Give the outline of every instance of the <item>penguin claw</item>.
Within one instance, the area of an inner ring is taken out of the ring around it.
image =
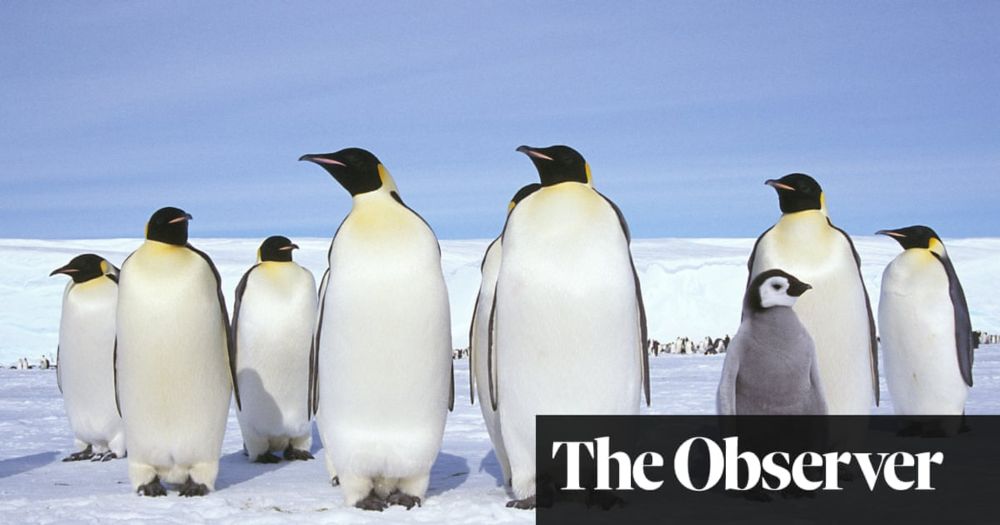
[[[282,459],[268,451],[257,456],[254,462],[256,463],[269,464],[278,463]]]
[[[137,493],[143,496],[153,497],[166,496],[166,490],[160,482],[158,477],[154,477],[151,481],[138,487]]]
[[[109,452],[103,456],[101,460],[103,462],[107,462],[119,458],[114,452]]]
[[[307,451],[288,447],[284,452],[283,456],[285,460],[291,461],[296,460],[310,460],[315,459],[313,455]]]
[[[179,492],[180,496],[188,497],[197,496],[204,496],[209,492],[206,485],[199,483],[195,483],[191,477],[188,478],[179,488]]]
[[[335,477],[331,478],[330,482],[332,486],[339,486],[340,484],[339,476],[333,476]]]
[[[527,498],[522,499],[518,500],[513,500],[509,501],[506,505],[507,508],[514,508],[524,510],[530,510],[535,509],[536,505],[536,496],[533,495]]]
[[[366,497],[355,504],[355,507],[363,510],[383,512],[388,507],[388,503],[382,499],[373,491]]]
[[[409,495],[399,491],[396,491],[388,496],[387,500],[390,505],[396,505],[403,506],[408,510],[412,509],[414,506],[421,507],[422,500],[418,497]]]
[[[61,461],[65,462],[80,461],[90,459],[94,457],[92,446],[88,445],[84,450],[73,453],[68,456]]]

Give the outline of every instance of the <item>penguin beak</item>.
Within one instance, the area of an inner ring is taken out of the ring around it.
[[[553,161],[553,159],[545,154],[541,153],[530,147],[525,145],[522,145],[515,150],[522,153],[523,153],[531,157],[542,160]]]
[[[188,221],[193,220],[193,216],[189,213],[185,213],[184,215],[168,221],[168,224],[175,224]]]
[[[279,248],[279,251],[290,251],[295,249],[299,249],[299,245],[293,243]]]
[[[76,273],[80,270],[67,266],[63,266],[52,271],[49,275],[52,276],[59,274],[64,274],[69,275],[73,273]]]
[[[316,154],[307,154],[302,156],[297,160],[302,161],[307,161],[315,163],[321,165],[325,165],[342,167],[346,168],[348,166],[344,163],[333,159],[326,158]]]
[[[773,179],[769,179],[764,182],[764,184],[772,187],[779,191],[796,191],[794,187],[780,182],[780,181]]]
[[[813,287],[809,284],[800,281],[790,285],[788,292],[789,296],[798,297]]]
[[[875,233],[877,235],[883,235],[898,238],[906,238],[906,235],[893,230],[880,230]]]

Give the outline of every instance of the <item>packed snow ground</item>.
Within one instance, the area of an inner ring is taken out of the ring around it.
[[[202,498],[181,498],[174,490],[165,498],[144,498],[131,493],[125,460],[97,463],[85,462],[63,463],[59,460],[72,451],[72,437],[52,370],[0,370],[0,497],[3,523],[123,522],[180,523],[184,524],[210,522],[245,524],[299,522],[322,523],[433,523],[470,524],[533,523],[534,512],[504,508],[509,496],[500,485],[500,469],[493,456],[478,405],[470,406],[464,385],[468,384],[468,360],[456,360],[457,401],[455,411],[449,415],[442,449],[432,471],[431,485],[422,507],[408,511],[396,506],[380,514],[344,507],[340,490],[329,485],[321,457],[322,447],[317,436],[312,447],[317,460],[266,465],[251,464],[242,453],[242,442],[234,411],[230,413],[216,492]],[[650,414],[711,414],[723,356],[665,355],[651,358],[652,407],[643,411]],[[969,414],[1000,414],[1000,346],[983,346],[977,351],[974,371],[975,387],[971,390],[967,408]],[[883,382],[883,403],[874,413],[891,414],[891,400]]]
[[[738,325],[743,292],[747,277],[746,262],[755,239],[640,239],[633,242],[632,249],[643,289],[651,337],[666,342],[682,335],[698,342],[708,335],[714,338],[734,333]],[[68,279],[64,276],[51,277],[47,274],[80,253],[94,252],[119,265],[142,241],[134,239],[72,240],[68,241],[0,239],[0,334],[0,365],[10,365],[25,356],[35,365],[44,353],[51,358],[56,348],[62,292]],[[1000,238],[979,239],[946,239],[947,247],[967,294],[974,329],[1000,333],[1000,300],[996,280],[1000,273]],[[456,349],[467,346],[468,328],[480,281],[479,265],[488,240],[442,241],[443,268],[450,295],[453,344]],[[231,311],[235,286],[245,270],[254,264],[260,239],[192,239],[192,243],[209,254],[218,266]],[[901,250],[896,242],[886,237],[854,237],[862,260],[862,270],[873,304],[877,308],[882,270]],[[326,254],[330,239],[292,239],[303,248],[295,253],[296,260],[311,270],[318,281],[326,267]]]

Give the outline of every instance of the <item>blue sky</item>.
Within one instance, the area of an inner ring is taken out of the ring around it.
[[[517,145],[571,144],[592,164],[596,186],[623,208],[636,237],[756,236],[778,217],[777,198],[762,182],[796,170],[812,174],[823,184],[834,221],[856,235],[919,222],[933,226],[945,237],[1000,235],[1000,2],[547,2],[87,2],[2,2],[0,11],[0,237],[75,238],[141,236],[147,216],[163,204],[183,207],[195,216],[194,236],[330,236],[349,207],[349,196],[320,168],[295,161],[301,155],[360,145],[376,153],[395,176],[404,199],[430,222],[441,238],[487,238],[499,232],[510,194],[537,176]]]

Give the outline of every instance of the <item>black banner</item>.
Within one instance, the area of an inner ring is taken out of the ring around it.
[[[715,416],[538,416],[537,421],[537,520],[539,524],[638,523],[1000,523],[1000,416],[945,417],[914,419],[890,416],[853,417]]]

